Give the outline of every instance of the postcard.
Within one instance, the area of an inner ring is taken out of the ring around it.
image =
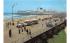
[[[4,43],[66,43],[66,31],[67,27],[66,22],[67,21],[66,18],[66,0],[4,0]]]

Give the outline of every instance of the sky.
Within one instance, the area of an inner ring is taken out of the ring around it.
[[[12,7],[14,4],[14,9],[13,7],[14,11],[13,9],[14,12],[22,10],[22,11],[29,10],[33,10],[41,7],[45,9],[51,9],[61,11],[66,11],[66,0],[4,0],[4,12],[7,13],[11,13],[12,11]]]

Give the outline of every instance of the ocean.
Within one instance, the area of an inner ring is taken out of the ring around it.
[[[27,18],[32,17],[37,15],[21,15],[13,14],[13,18],[16,19],[23,18]],[[4,14],[4,20],[11,20],[12,18],[12,14]]]

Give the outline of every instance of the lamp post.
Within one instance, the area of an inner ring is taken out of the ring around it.
[[[13,4],[12,7],[12,25],[14,25],[13,14],[13,12],[15,4]]]

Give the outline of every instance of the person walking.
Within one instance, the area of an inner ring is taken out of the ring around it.
[[[7,26],[9,29],[9,23],[8,21]]]
[[[27,31],[28,31],[26,28],[26,26],[24,26],[24,30]]]
[[[20,33],[20,28],[19,30],[19,35]]]
[[[32,35],[31,37],[32,33],[31,35],[31,29],[28,29],[28,33],[32,39]]]
[[[28,32],[30,36],[31,34],[31,30],[29,28]]]
[[[27,34],[29,34],[28,31],[28,29],[26,29]]]
[[[12,32],[10,28],[9,33],[9,37],[12,37]]]
[[[22,31],[23,33],[23,27],[21,27]]]

